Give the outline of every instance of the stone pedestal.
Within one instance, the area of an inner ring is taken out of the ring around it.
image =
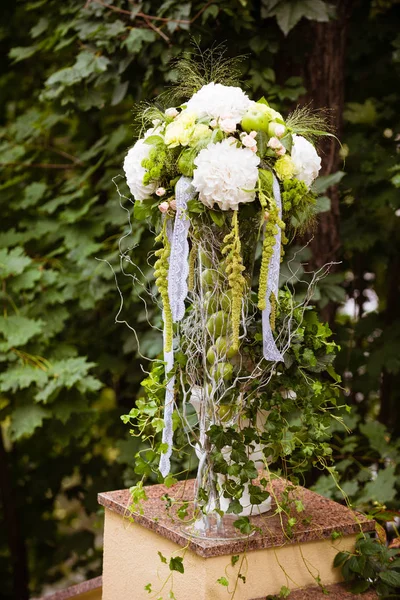
[[[228,600],[236,587],[235,600],[250,600],[278,593],[283,585],[293,590],[316,585],[317,577],[325,586],[340,581],[340,571],[333,568],[333,557],[341,550],[353,550],[357,533],[374,530],[374,523],[361,515],[301,487],[296,490],[296,498],[302,502],[304,510],[294,515],[297,521],[292,538],[285,535],[284,530],[287,517],[274,514],[274,502],[271,512],[251,518],[251,523],[257,527],[257,532],[247,539],[222,541],[213,541],[191,538],[183,533],[182,523],[176,516],[176,503],[193,499],[193,481],[188,481],[168,489],[161,485],[149,486],[146,490],[148,499],[143,506],[143,514],[132,514],[130,510],[130,496],[127,490],[99,494],[99,503],[105,507],[104,557],[103,568],[103,600],[144,600],[150,598],[185,600]],[[183,557],[184,573],[169,570],[170,557]],[[282,481],[272,483],[274,495],[279,498],[284,486]],[[165,509],[170,502],[164,495],[174,499],[171,509]]]

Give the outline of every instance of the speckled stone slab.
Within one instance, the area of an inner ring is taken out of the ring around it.
[[[101,505],[127,519],[133,518],[136,523],[151,530],[183,547],[189,543],[190,549],[198,555],[205,558],[224,555],[237,554],[242,552],[282,546],[288,544],[301,543],[329,538],[333,532],[348,535],[375,530],[374,522],[362,515],[306,489],[299,486],[290,496],[302,501],[304,511],[294,514],[297,520],[292,537],[288,538],[284,532],[286,516],[274,514],[274,501],[270,513],[250,517],[252,524],[258,528],[255,534],[245,539],[217,541],[205,540],[188,536],[184,531],[184,524],[176,515],[176,510],[186,501],[192,501],[194,496],[194,480],[184,481],[169,488],[159,485],[145,487],[148,500],[143,503],[143,514],[137,514],[130,511],[131,502],[129,490],[121,490],[99,494],[98,500]],[[285,486],[283,480],[274,480],[272,484],[271,495],[279,499]],[[168,498],[173,499],[172,507]]]
[[[325,587],[326,593],[318,586],[309,587],[291,591],[289,598],[292,600],[354,600],[358,598],[365,600],[374,600],[378,598],[376,591],[368,591],[362,594],[354,594],[347,590],[343,584],[334,584]],[[267,600],[265,596],[264,597],[252,600]]]
[[[63,590],[60,590],[54,593],[41,598],[36,600],[68,600],[99,589],[99,594],[102,587],[102,576],[96,578],[84,581],[76,585],[70,587]]]

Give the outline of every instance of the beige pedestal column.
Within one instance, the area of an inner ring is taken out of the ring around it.
[[[327,585],[340,581],[340,572],[333,568],[333,558],[339,550],[352,550],[356,536],[361,531],[374,530],[374,523],[340,505],[300,487],[296,493],[306,509],[296,515],[298,522],[291,539],[284,535],[279,517],[274,512],[250,518],[259,530],[246,540],[210,541],[189,538],[182,533],[182,523],[170,512],[166,513],[166,503],[162,498],[166,493],[176,500],[190,500],[193,496],[193,484],[189,482],[168,489],[158,485],[147,488],[148,501],[144,505],[144,514],[133,516],[129,509],[130,499],[128,490],[99,494],[99,501],[105,508],[104,558],[103,567],[103,600],[144,600],[154,598],[185,600],[228,600],[235,589],[234,600],[249,600],[279,593],[283,585],[293,590],[307,586],[315,586],[318,580]],[[170,557],[183,557],[184,573],[169,570]],[[277,497],[284,486],[278,481],[273,484]],[[337,533],[342,535],[334,541]]]

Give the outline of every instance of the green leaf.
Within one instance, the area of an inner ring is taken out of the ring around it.
[[[122,45],[125,47],[130,54],[136,54],[140,52],[144,44],[153,42],[156,38],[156,34],[154,31],[142,28],[132,28],[124,41]]]
[[[4,249],[0,249],[0,277],[4,278],[10,275],[17,275],[23,272],[26,267],[31,263],[31,259],[24,254],[24,250],[21,248],[15,248],[10,250]]]
[[[248,517],[243,516],[236,520],[235,520],[233,524],[235,528],[239,529],[241,533],[248,535],[249,534],[253,531],[253,527]]]
[[[217,579],[217,583],[225,587],[228,587],[229,585],[229,583],[226,577],[219,577],[221,578]]]
[[[337,568],[343,565],[349,557],[351,555],[347,552],[339,552],[335,557],[333,563],[334,568]]]
[[[351,584],[350,589],[353,594],[361,594],[370,588],[371,584],[369,581],[358,581],[356,582]]]
[[[159,550],[158,552],[158,556],[159,556],[162,563],[167,564],[167,560],[165,556],[163,556],[163,555]]]
[[[378,117],[378,113],[374,103],[372,99],[367,99],[363,104],[354,102],[348,102],[345,109],[343,113],[344,119],[353,124],[365,124],[372,125],[377,121]]]
[[[390,586],[395,588],[400,587],[400,573],[396,571],[392,570],[387,570],[385,571],[381,571],[379,574],[379,578],[386,584]]]
[[[184,572],[183,558],[181,557],[171,557],[169,564],[169,568],[171,571],[175,571],[179,572],[183,574]]]
[[[316,199],[314,210],[317,214],[330,211],[331,209],[331,199],[327,196],[321,196]]]
[[[33,383],[40,387],[44,385],[47,382],[48,378],[47,372],[41,368],[27,364],[28,365],[20,365],[13,366],[0,374],[0,390],[4,392],[10,391],[14,392],[18,389],[23,389],[28,387]]]
[[[0,317],[0,332],[6,340],[5,342],[0,342],[0,348],[4,350],[24,345],[35,336],[42,332],[44,324],[42,320],[31,319],[17,315],[13,315],[8,317]]]
[[[14,63],[16,63],[31,57],[38,50],[37,46],[30,46],[28,47],[15,47],[10,50],[8,55],[10,59],[12,59]]]
[[[395,499],[397,494],[395,485],[396,481],[396,477],[395,473],[396,467],[393,465],[388,465],[384,470],[379,470],[376,478],[365,485],[362,495],[358,498],[358,502],[371,502],[376,501],[382,503],[388,503]]]
[[[54,361],[49,369],[48,373],[49,379],[47,384],[36,394],[35,399],[38,402],[47,402],[55,397],[62,388],[71,389],[74,385],[82,393],[90,392],[98,390],[102,386],[101,382],[94,378],[88,374],[89,370],[94,366],[94,363],[87,362],[87,357],[79,357],[75,358],[70,358],[58,361]]]
[[[275,16],[281,29],[286,36],[303,17],[312,20],[323,22],[328,22],[332,15],[332,9],[327,3],[320,0],[292,0],[288,1],[284,0],[262,0],[262,14],[263,18]]]
[[[319,176],[314,182],[312,186],[312,191],[318,194],[322,194],[326,192],[330,187],[338,184],[343,178],[346,174],[344,171],[337,171],[337,172],[324,176]]]
[[[222,212],[219,212],[214,210],[210,210],[208,211],[213,221],[218,227],[222,227],[224,225],[225,221],[225,217]]]
[[[11,415],[11,436],[14,441],[16,441],[25,436],[29,436],[33,434],[34,430],[42,425],[44,419],[48,418],[52,415],[45,409],[39,405],[31,404],[30,405],[22,406],[15,408]]]
[[[389,455],[391,451],[391,448],[387,440],[388,438],[388,432],[385,426],[381,423],[375,421],[373,422],[364,423],[360,425],[360,430],[363,435],[366,436],[371,447],[379,453],[381,457],[385,457]]]

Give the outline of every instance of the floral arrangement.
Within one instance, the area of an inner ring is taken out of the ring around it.
[[[184,438],[198,460],[195,506],[206,519],[197,520],[197,531],[202,534],[209,529],[209,514],[216,515],[218,529],[225,513],[248,515],[269,509],[270,501],[266,478],[258,473],[276,461],[298,474],[312,463],[325,464],[331,452],[326,435],[331,407],[336,403],[338,378],[332,367],[336,345],[329,340],[329,328],[319,323],[307,297],[299,304],[288,287],[279,292],[280,264],[288,238],[309,225],[315,217],[316,197],[311,187],[321,168],[321,159],[314,144],[320,135],[328,135],[324,116],[307,108],[298,108],[285,119],[263,98],[253,102],[240,87],[213,80],[199,86],[197,77],[194,93],[175,107],[146,106],[141,112],[142,135],[125,157],[124,168],[127,183],[134,200],[134,218],[145,219],[155,231],[154,274],[162,304],[164,331],[164,360],[155,362],[151,373],[144,383],[152,416],[162,416],[162,439],[154,442],[150,470],[154,471],[154,455],[160,456],[159,473],[168,480],[174,439]],[[125,422],[140,424],[144,431],[151,423],[141,404],[124,417]],[[319,374],[328,370],[328,380]]]

